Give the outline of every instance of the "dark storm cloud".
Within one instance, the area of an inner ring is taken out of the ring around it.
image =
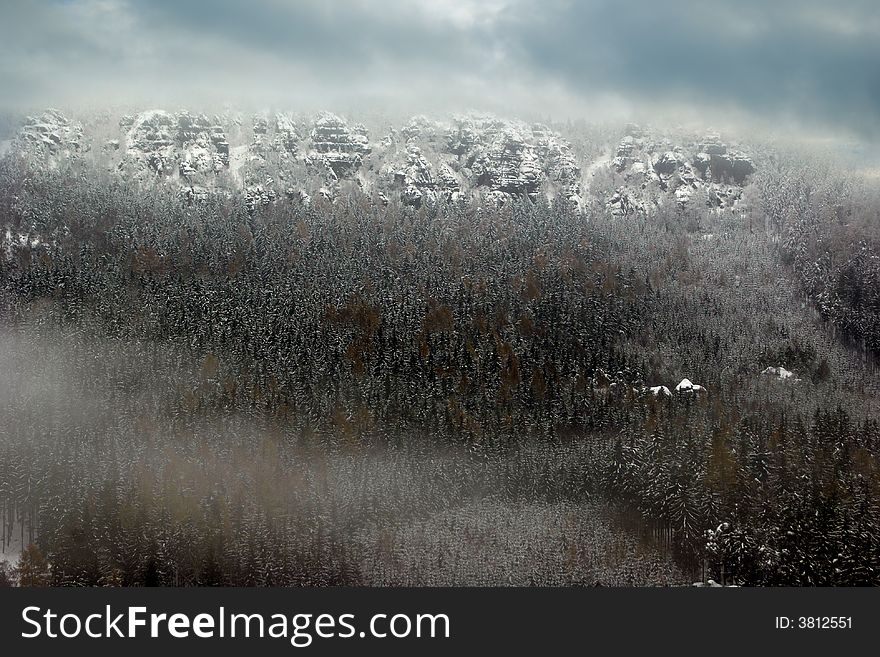
[[[0,81],[5,105],[99,100],[238,99],[359,103],[360,99],[414,105],[486,105],[572,116],[600,107],[697,112],[702,116],[739,114],[748,118],[823,126],[833,130],[878,133],[880,126],[880,4],[874,1],[820,2],[814,0],[654,1],[476,0],[310,0],[192,1],[78,0],[42,2],[5,2],[0,29]]]
[[[492,36],[488,30],[472,29],[462,30],[436,20],[430,20],[417,3],[397,2],[382,3],[347,0],[333,4],[324,0],[300,0],[296,2],[244,2],[233,0],[216,0],[210,3],[183,3],[173,0],[157,0],[138,4],[134,9],[145,25],[158,32],[170,28],[179,33],[198,35],[210,34],[221,37],[226,43],[278,56],[302,58],[316,69],[328,70],[347,77],[362,74],[364,65],[380,59],[434,66],[464,65],[468,61],[479,61],[478,53],[483,43]]]
[[[595,89],[615,90],[640,103],[663,102],[695,103],[709,107],[741,109],[768,116],[822,121],[858,131],[876,131],[880,122],[880,3],[873,0],[862,2],[811,2],[807,0],[740,0],[736,2],[668,0],[664,2],[617,1],[581,2],[557,2],[537,13],[530,24],[518,24],[519,31],[511,40],[528,70],[536,70],[586,94]]]
[[[387,0],[383,2],[302,0],[288,3],[274,0],[190,2],[115,0],[77,0],[37,3],[12,1],[0,22],[0,80],[6,105],[82,100],[155,101],[176,97],[187,103],[194,98],[267,101],[340,100],[353,103],[364,97],[395,101],[423,96],[455,102],[471,87],[480,95],[486,92],[476,81],[495,80],[494,23],[488,19],[499,2]]]

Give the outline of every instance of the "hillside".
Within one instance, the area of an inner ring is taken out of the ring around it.
[[[785,154],[763,144],[738,145],[715,134],[623,126],[618,129],[562,128],[480,115],[403,121],[400,127],[351,122],[334,115],[207,115],[156,111],[78,121],[54,110],[26,122],[0,166],[0,210],[5,231],[1,269],[5,383],[0,391],[9,421],[0,430],[3,525],[32,540],[53,565],[49,575],[58,584],[678,584],[701,579],[750,584],[851,584],[877,581],[880,563],[880,473],[878,469],[880,382],[869,349],[835,336],[837,323],[803,281],[804,264],[789,255],[807,215],[846,250],[850,234],[866,226],[840,217],[864,217],[864,196],[834,194],[837,172],[785,169]],[[837,214],[786,213],[802,197],[833,199]],[[876,317],[875,285],[837,305]]]

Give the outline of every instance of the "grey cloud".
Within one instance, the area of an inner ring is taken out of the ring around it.
[[[880,5],[873,2],[823,3],[800,0],[722,2],[709,0],[698,3],[674,0],[661,3],[605,1],[586,3],[560,2],[531,21],[520,23],[515,42],[518,55],[530,70],[537,70],[587,94],[599,88],[619,91],[641,102],[677,99],[717,106],[733,105],[756,113],[822,121],[859,131],[876,131],[880,125]]]
[[[116,102],[220,97],[295,102],[314,97],[317,101],[359,103],[363,98],[387,104],[460,106],[478,104],[567,116],[590,110],[600,99],[612,97],[631,107],[687,107],[711,118],[715,112],[732,111],[768,121],[788,121],[865,134],[880,132],[880,5],[872,0],[827,3],[816,0],[643,1],[493,0],[386,0],[296,1],[64,0],[40,3],[7,1],[0,26],[0,81],[4,106],[108,99]]]

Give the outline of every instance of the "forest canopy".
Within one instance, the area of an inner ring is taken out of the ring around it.
[[[376,204],[358,192],[307,206],[288,199],[255,208],[236,192],[189,203],[167,189],[111,179],[94,169],[34,170],[10,157],[0,163],[0,212],[10,232],[32,236],[0,256],[2,339],[0,494],[4,545],[20,546],[20,584],[595,584],[673,584],[705,579],[742,584],[877,584],[880,564],[878,372],[877,200],[820,168],[797,168],[784,158],[754,178],[749,215],[668,207],[648,216],[618,217],[527,197],[502,204],[444,203],[422,208]],[[792,378],[768,375],[768,368],[784,368]]]

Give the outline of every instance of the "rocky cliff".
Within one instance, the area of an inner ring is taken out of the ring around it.
[[[380,204],[395,202],[418,208],[439,203],[480,202],[503,204],[516,198],[566,204],[576,211],[603,206],[613,216],[648,214],[664,204],[724,210],[736,205],[756,166],[746,151],[713,133],[686,138],[669,136],[630,124],[606,156],[591,160],[578,156],[571,142],[557,128],[474,112],[442,118],[414,117],[401,124],[366,125],[326,111],[309,117],[282,112],[247,115],[230,111],[215,115],[156,109],[122,116],[114,121],[90,120],[87,128],[55,109],[26,120],[11,150],[40,163],[58,166],[87,154],[118,175],[135,178],[145,184],[176,184],[184,198],[192,202],[237,187],[244,190],[250,210],[286,197],[308,205],[316,197],[331,201],[353,187]],[[604,172],[601,185],[595,183],[596,172]]]

